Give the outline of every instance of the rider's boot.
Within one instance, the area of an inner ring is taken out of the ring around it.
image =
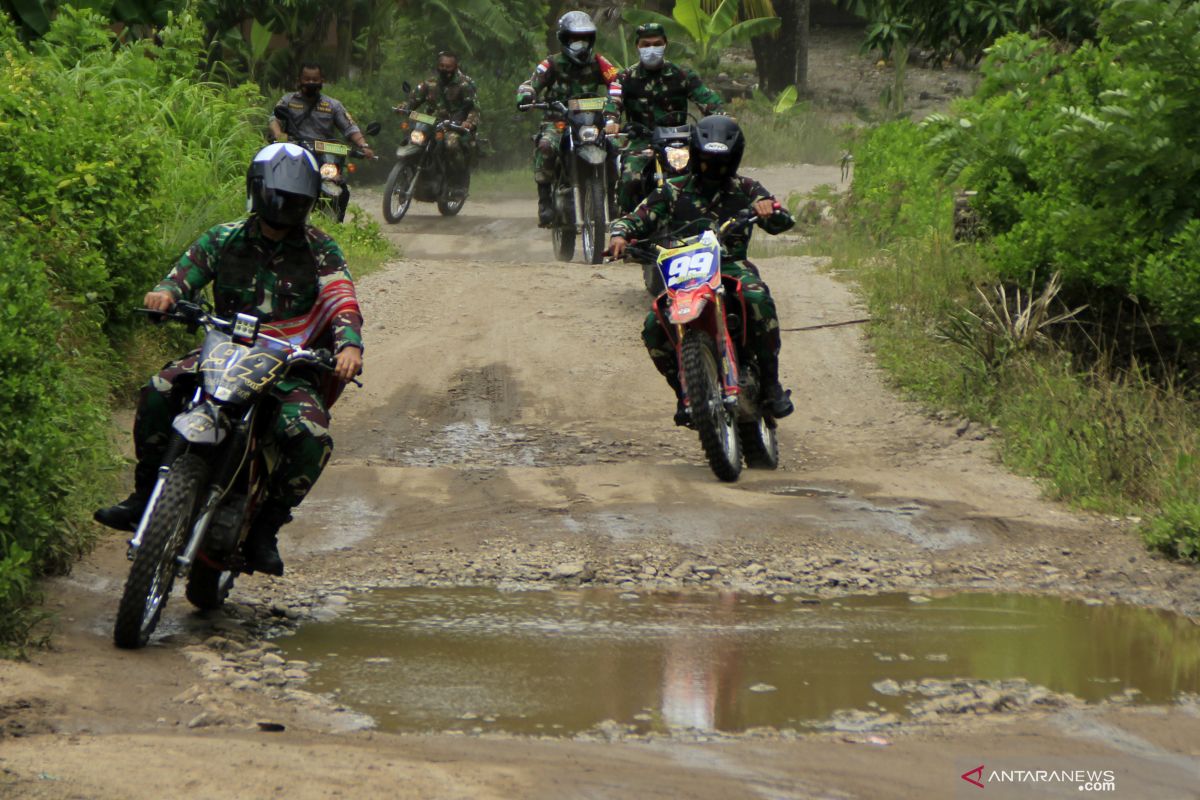
[[[124,531],[135,531],[141,519],[157,478],[158,458],[150,458],[138,463],[135,468],[135,488],[128,498],[114,505],[96,510],[93,516],[94,520],[108,527]]]
[[[692,424],[690,409],[685,403],[682,388],[679,381],[678,373],[665,376],[669,385],[675,393],[677,400],[677,404],[673,419],[676,426],[684,427],[688,427]]]
[[[790,391],[783,388],[778,377],[778,365],[777,356],[770,359],[760,358],[760,366],[762,373],[762,402],[766,411],[774,418],[781,419],[793,413],[794,405],[790,398]]]
[[[540,227],[548,227],[553,221],[554,217],[554,213],[552,193],[552,187],[550,183],[537,183],[538,195],[538,218]]]
[[[253,570],[276,576],[283,576],[284,565],[278,550],[277,537],[279,529],[292,519],[289,507],[276,501],[266,500],[251,526],[244,548],[249,565]]]

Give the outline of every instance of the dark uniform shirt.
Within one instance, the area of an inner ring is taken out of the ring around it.
[[[312,226],[297,230],[279,242],[264,237],[254,216],[215,226],[203,234],[179,260],[168,276],[154,290],[168,292],[177,299],[192,295],[210,283],[214,284],[215,309],[218,315],[229,316],[239,313],[254,314],[265,322],[277,322],[306,314],[312,309],[322,288],[337,280],[352,280],[339,246],[329,235]],[[332,346],[337,351],[348,345],[362,347],[361,329],[362,319],[358,312],[347,311],[335,316],[330,323],[332,341],[317,346]]]
[[[361,130],[340,101],[322,94],[316,99],[307,98],[302,92],[297,91],[281,98],[275,108],[284,112],[287,122],[280,121],[290,139],[337,140],[339,131],[347,139]]]
[[[525,86],[530,87],[535,95],[541,95],[544,100],[566,103],[569,99],[593,96],[608,98],[604,112],[606,117],[616,119],[619,115],[620,86],[616,81],[618,69],[598,53],[584,65],[577,64],[561,54],[555,54],[540,62]],[[552,119],[562,116],[552,111],[547,111],[546,116]]]
[[[617,78],[621,92],[614,98],[622,103],[627,122],[633,127],[636,136],[648,135],[655,126],[675,126],[687,124],[688,100],[696,103],[705,115],[721,110],[723,105],[722,97],[703,83],[698,74],[689,68],[667,61],[659,70],[649,70],[640,64],[622,71]]]
[[[682,175],[671,179],[644,199],[634,211],[614,221],[610,232],[628,239],[643,238],[658,232],[668,231],[673,232],[687,226],[680,236],[694,236],[711,229],[715,231],[722,222],[749,208],[757,201],[774,198],[757,180],[744,176],[735,176],[717,189],[705,187],[694,175]],[[726,236],[722,244],[722,257],[729,261],[745,261],[754,226]],[[760,221],[761,228],[773,235],[789,230],[794,224],[794,219],[786,209],[782,209],[773,216]]]
[[[428,79],[417,86],[410,95],[407,102],[408,108],[412,111],[425,111],[441,119],[447,119],[460,124],[468,124],[476,128],[480,120],[480,110],[477,99],[477,89],[474,81],[459,70],[449,82],[443,82],[436,76]]]

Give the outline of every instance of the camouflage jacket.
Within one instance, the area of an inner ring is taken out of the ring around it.
[[[441,119],[448,119],[457,123],[477,127],[480,120],[480,110],[477,99],[477,89],[474,81],[459,70],[450,82],[443,84],[436,75],[419,84],[410,94],[406,104],[410,111],[425,111],[434,115]]]
[[[613,93],[619,98],[620,88],[616,81],[618,69],[601,55],[596,54],[591,61],[583,65],[576,64],[561,53],[549,57],[538,64],[529,80],[518,89],[518,95],[527,94],[540,95],[543,100],[566,102],[572,98],[595,96],[608,98],[604,113],[607,118],[618,119],[620,110]],[[562,115],[548,110],[545,117],[555,119]]]
[[[287,121],[281,124],[290,139],[333,140],[338,139],[338,133],[347,138],[361,131],[342,103],[335,99],[321,94],[315,101],[308,98],[300,91],[283,96],[274,108],[283,111]]]
[[[614,98],[623,105],[627,123],[634,127],[634,136],[647,136],[655,126],[670,126],[687,124],[688,101],[692,101],[707,115],[722,109],[723,101],[719,94],[705,85],[697,73],[689,68],[667,61],[659,70],[649,70],[640,64],[622,71],[617,77],[618,89]]]
[[[647,237],[655,233],[678,230],[687,225],[681,236],[691,236],[710,229],[714,230],[722,223],[759,200],[775,198],[758,182],[746,176],[734,176],[725,185],[714,191],[703,188],[697,178],[691,175],[681,175],[670,180],[643,200],[635,210],[614,221],[611,227],[612,235],[630,239]],[[741,232],[728,235],[722,244],[723,259],[733,261],[745,260],[754,226]],[[786,209],[781,209],[773,216],[761,221],[759,225],[771,235],[782,233],[794,226],[794,219]]]
[[[239,313],[254,314],[265,322],[274,322],[304,315],[313,308],[322,287],[338,279],[352,280],[342,253],[336,242],[328,234],[310,225],[278,242],[263,237],[255,216],[215,226],[204,233],[181,257],[173,269],[154,290],[169,293],[177,299],[194,296],[201,289],[212,282],[216,314],[227,317]],[[337,352],[349,344],[362,348],[362,316],[355,312],[343,312],[332,319],[326,342],[319,342],[316,346],[332,346]]]

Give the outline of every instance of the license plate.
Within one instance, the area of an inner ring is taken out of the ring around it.
[[[319,153],[323,153],[333,155],[348,155],[350,151],[350,147],[346,144],[318,140],[313,142],[314,150]]]
[[[569,101],[569,109],[573,111],[604,111],[607,102],[606,98],[577,98]]]
[[[436,125],[437,121],[436,117],[418,112],[412,112],[409,118],[416,122],[431,125]]]

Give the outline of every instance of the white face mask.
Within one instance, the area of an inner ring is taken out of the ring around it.
[[[574,56],[581,56],[588,52],[590,48],[590,43],[584,40],[577,40],[569,43],[567,48]]]
[[[638,48],[639,56],[641,64],[647,68],[654,69],[662,66],[664,59],[665,45],[659,46]]]

